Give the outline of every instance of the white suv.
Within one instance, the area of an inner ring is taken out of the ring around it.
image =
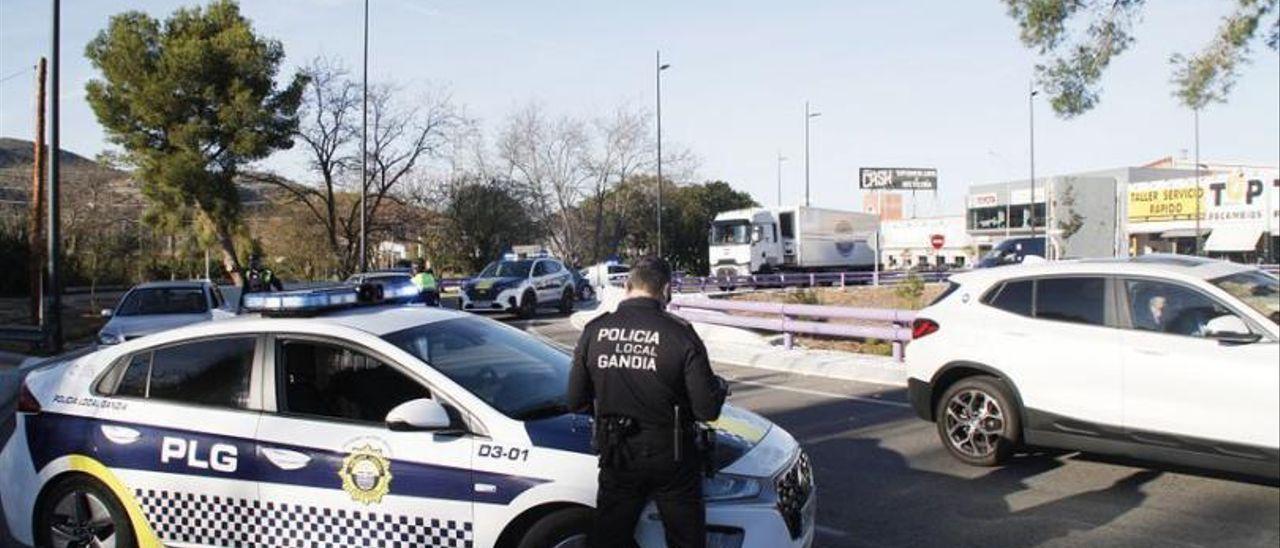
[[[950,277],[951,286],[937,301],[918,313],[907,355],[909,396],[920,417],[935,422],[944,446],[959,460],[976,465],[995,465],[1005,460],[1021,444],[1110,453],[1280,478],[1280,295],[1276,277],[1251,267],[1194,257],[1149,255],[1133,259],[1051,263],[975,271]]]

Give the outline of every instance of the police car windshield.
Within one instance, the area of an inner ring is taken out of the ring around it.
[[[198,287],[188,288],[150,288],[136,289],[130,292],[115,312],[116,316],[130,316],[176,314],[198,314],[207,312],[208,308],[202,289]]]
[[[516,261],[502,261],[492,262],[480,273],[479,277],[485,278],[498,277],[527,277],[534,263],[534,260],[520,260]]]
[[[515,419],[529,420],[559,415],[566,413],[565,396],[570,366],[570,357],[516,329],[482,318],[460,318],[418,326],[386,335],[384,339],[419,358],[505,415]]]

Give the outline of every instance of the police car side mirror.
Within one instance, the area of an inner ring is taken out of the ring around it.
[[[391,410],[387,415],[385,420],[389,429],[393,431],[432,431],[439,432],[456,430],[454,423],[444,406],[432,398],[419,398],[402,403]]]
[[[103,318],[112,318],[114,311],[110,308],[105,308],[100,311],[100,316]]]

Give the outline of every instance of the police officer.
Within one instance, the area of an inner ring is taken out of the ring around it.
[[[252,254],[249,258],[249,267],[246,271],[244,277],[244,286],[243,293],[278,291],[282,291],[283,287],[281,282],[271,269],[262,265],[260,256],[256,254]]]
[[[575,411],[593,410],[595,417],[595,446],[600,455],[597,506],[588,544],[594,547],[632,547],[638,518],[648,499],[654,501],[661,515],[668,546],[679,548],[706,546],[705,510],[702,493],[704,455],[697,449],[695,421],[717,420],[727,392],[724,381],[712,373],[704,345],[689,323],[663,310],[670,293],[670,268],[664,260],[644,257],[633,265],[626,285],[627,295],[614,312],[605,314],[588,323],[576,347],[569,380],[568,406]]]

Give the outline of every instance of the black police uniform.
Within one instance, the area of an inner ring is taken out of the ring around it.
[[[704,344],[687,322],[666,312],[656,299],[634,298],[622,301],[615,312],[598,317],[586,326],[577,346],[569,379],[568,404],[574,410],[593,408],[596,419],[596,445],[600,455],[599,484],[595,523],[588,544],[598,547],[632,547],[638,518],[647,500],[653,499],[662,517],[669,547],[705,547],[705,508],[702,496],[703,457],[695,447],[694,421],[717,420],[726,395],[723,381],[712,373]]]
[[[244,276],[245,284],[244,293],[258,292],[283,291],[283,286],[279,278],[275,276],[274,272],[268,268],[262,267],[260,268],[251,268],[246,271]]]

